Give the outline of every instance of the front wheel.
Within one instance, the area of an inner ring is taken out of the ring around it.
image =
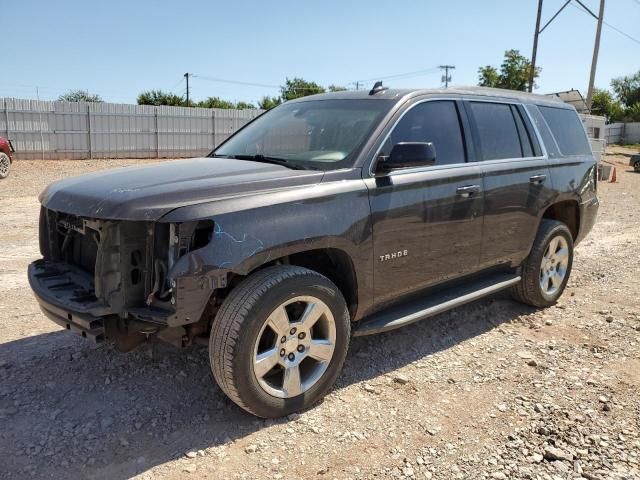
[[[330,280],[314,271],[294,266],[274,266],[257,272],[246,279],[229,294],[215,318],[209,342],[209,355],[214,376],[219,386],[230,399],[247,411],[263,418],[279,417],[309,407],[321,399],[333,385],[345,360],[350,334],[350,320],[345,301],[340,291]]]
[[[9,176],[11,162],[8,155],[4,152],[0,152],[0,179],[3,179]]]
[[[555,220],[543,219],[530,254],[522,266],[522,281],[513,287],[512,296],[520,302],[537,307],[547,307],[555,304],[565,289],[571,271],[573,259],[573,238],[570,231],[564,223]]]

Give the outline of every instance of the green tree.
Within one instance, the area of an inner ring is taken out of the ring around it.
[[[487,87],[501,88],[513,90],[527,91],[529,84],[529,77],[531,70],[531,63],[527,58],[520,54],[519,50],[512,49],[505,52],[504,59],[499,71],[494,67],[487,65],[478,69],[479,79],[479,85]],[[535,79],[539,77],[541,71],[541,67],[536,67],[534,73],[534,88],[535,86]]]
[[[248,109],[256,109],[256,106],[253,104],[248,102],[240,101],[235,106],[236,109],[241,109],[239,110]]]
[[[140,105],[152,105],[159,106],[163,105],[174,106],[186,106],[186,102],[183,97],[176,95],[172,93],[159,90],[148,90],[150,91],[145,91],[139,94],[137,98],[137,103]]]
[[[236,105],[232,102],[221,99],[218,97],[209,97],[205,100],[201,101],[196,104],[196,106],[204,108],[209,108],[230,109],[235,109]]]
[[[640,103],[640,71],[639,71],[632,75],[615,78],[611,81],[611,86],[618,100],[627,108],[631,107],[637,103]]]
[[[315,94],[324,93],[326,90],[315,82],[309,82],[301,78],[297,78],[290,79],[286,78],[286,83],[282,90],[282,99],[285,101],[291,100],[302,97]]]
[[[618,100],[613,95],[610,91],[602,89],[596,88],[594,90],[592,101],[592,113],[595,115],[599,115],[607,117],[608,121],[614,122],[623,119],[625,114],[624,109]]]
[[[640,122],[640,102],[636,102],[636,103],[629,107],[625,110],[625,118],[627,121],[636,122]]]
[[[346,91],[347,89],[346,87],[334,85],[332,84],[333,85],[329,85],[328,90],[330,92],[335,92]]]
[[[95,94],[90,94],[87,90],[71,90],[63,95],[59,96],[58,101],[71,102],[85,102],[102,103],[103,99],[99,95]]]
[[[258,108],[265,110],[269,110],[281,104],[283,100],[279,97],[275,97],[265,96],[262,99],[258,101]]]

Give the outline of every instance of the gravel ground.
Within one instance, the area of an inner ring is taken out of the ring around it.
[[[514,303],[503,293],[391,333],[353,339],[347,363],[335,389],[320,405],[304,413],[275,421],[258,420],[231,404],[214,384],[204,349],[180,351],[161,346],[153,359],[144,351],[121,355],[108,346],[98,348],[60,329],[40,313],[29,289],[25,273],[27,264],[37,256],[37,193],[53,179],[93,170],[143,163],[139,161],[17,161],[10,178],[0,182],[0,413],[0,478],[181,478],[368,479],[372,478],[463,479],[623,479],[640,478],[640,215],[640,176],[629,171],[625,149],[617,149],[607,159],[618,164],[618,184],[600,183],[601,211],[593,233],[577,248],[573,274],[567,290],[556,307],[540,311]]]

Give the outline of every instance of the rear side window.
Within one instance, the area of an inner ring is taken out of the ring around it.
[[[501,103],[477,102],[470,102],[469,106],[477,129],[478,139],[481,148],[482,160],[492,160],[518,158],[523,156],[517,125],[510,105]]]
[[[395,144],[402,142],[429,142],[434,145],[436,152],[436,165],[442,165],[458,163],[464,163],[466,159],[460,120],[455,102],[447,100],[438,100],[417,104],[406,113],[395,127],[381,149],[380,155],[388,156]]]
[[[554,137],[560,151],[561,155],[566,156],[591,154],[591,150],[584,129],[580,120],[574,110],[542,106],[538,106],[539,109]]]
[[[534,122],[539,132],[547,152],[548,158],[556,158],[560,156],[557,145],[544,119],[537,106],[531,104],[527,104],[526,107]]]

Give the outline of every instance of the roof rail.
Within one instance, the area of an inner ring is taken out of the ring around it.
[[[382,81],[377,81],[369,92],[369,95],[374,95],[380,92],[384,91],[388,89],[388,87],[383,87]]]

